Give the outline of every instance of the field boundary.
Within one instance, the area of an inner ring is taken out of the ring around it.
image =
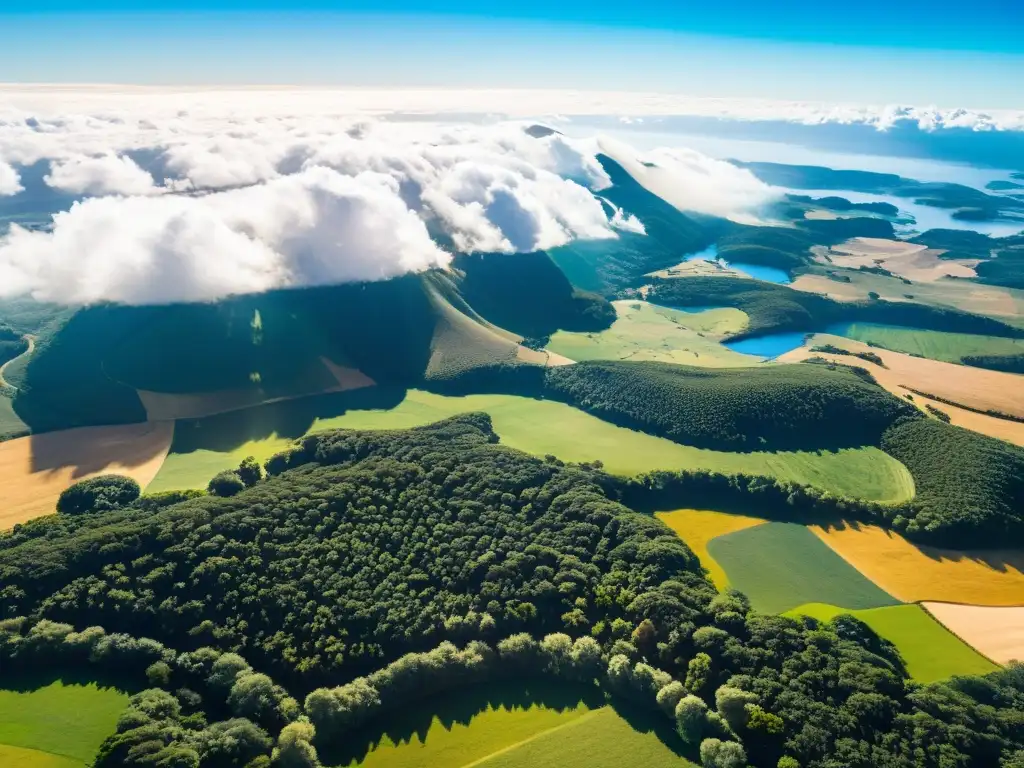
[[[969,607],[990,607],[988,606],[979,606],[975,604],[954,602],[954,601],[930,600],[916,602],[930,618],[971,648],[980,655],[1000,667],[1006,666],[991,658],[963,637],[951,627],[946,625],[933,614],[924,603],[926,602],[935,603],[939,603]]]

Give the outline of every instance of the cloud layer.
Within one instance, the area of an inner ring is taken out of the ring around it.
[[[18,168],[43,163],[42,182],[57,192],[84,198],[53,218],[52,226],[30,230],[14,225],[0,240],[0,294],[30,293],[40,299],[66,303],[112,301],[137,304],[212,300],[227,295],[279,288],[378,279],[447,265],[450,251],[515,253],[553,248],[576,239],[615,239],[620,231],[643,234],[642,223],[599,196],[611,182],[596,156],[603,151],[615,157],[643,184],[679,208],[723,215],[747,214],[771,197],[771,191],[747,172],[693,152],[664,150],[642,155],[624,144],[595,139],[570,139],[556,132],[530,136],[523,122],[414,119],[404,115],[374,116],[323,96],[312,103],[303,92],[283,92],[273,99],[263,92],[215,102],[204,92],[153,99],[148,92],[84,93],[65,98],[62,112],[53,105],[0,113],[0,195],[19,192]]]

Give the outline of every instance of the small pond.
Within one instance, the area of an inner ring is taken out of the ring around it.
[[[733,342],[725,342],[723,345],[736,352],[768,359],[774,359],[803,345],[808,332],[800,332],[788,332],[769,334],[747,338]]]
[[[729,262],[719,257],[716,245],[713,245],[702,251],[686,256],[684,260],[688,262],[696,260],[711,261],[717,261],[722,265],[762,281],[780,284],[787,284],[791,282],[789,275],[784,270],[773,267],[737,262]]]

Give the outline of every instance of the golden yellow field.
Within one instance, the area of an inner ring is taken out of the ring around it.
[[[1024,376],[927,359],[869,346],[862,342],[828,334],[813,334],[803,346],[780,357],[781,362],[795,362],[812,357],[819,357],[845,365],[856,365],[867,369],[884,388],[901,398],[908,394],[907,387],[982,410],[992,410],[1024,418]],[[953,424],[1024,446],[1024,423],[976,413],[914,394],[913,402],[922,408],[927,402],[949,414]],[[856,352],[869,352],[878,355],[884,363],[883,367],[857,357],[810,351],[814,346],[831,345]]]
[[[989,606],[1024,606],[1024,552],[1008,550],[958,551],[916,546],[897,534],[878,527],[865,526],[825,529],[819,526],[811,526],[811,530],[836,552],[873,582],[893,596],[906,602],[915,602],[928,600]]]
[[[0,508],[0,530],[54,512],[56,501],[63,490],[77,481],[100,474],[114,473],[132,476],[143,488],[156,476],[169,450],[173,433],[173,424],[168,421],[128,425],[79,428],[29,436],[0,443],[0,485],[4,490],[4,503]]]
[[[922,605],[941,623],[960,638],[993,661],[1004,664],[1012,660],[1024,661],[1024,607],[988,607],[937,602],[927,602]]]
[[[708,570],[711,580],[721,592],[730,586],[724,569],[708,554],[707,544],[716,537],[755,526],[767,522],[761,518],[743,516],[708,510],[682,509],[668,512],[659,512],[655,516],[670,527],[690,548],[698,557],[702,565]]]

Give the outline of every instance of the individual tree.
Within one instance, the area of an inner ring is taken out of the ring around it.
[[[210,494],[223,497],[231,497],[244,490],[246,486],[242,479],[237,471],[223,471],[214,476],[210,481],[207,489]]]
[[[58,500],[56,507],[58,513],[73,515],[117,509],[128,505],[140,497],[141,491],[139,484],[132,478],[114,474],[99,476],[78,482],[63,491]]]
[[[261,466],[254,457],[248,455],[240,464],[237,471],[238,475],[246,487],[251,487],[260,482],[263,478],[263,470]]]

